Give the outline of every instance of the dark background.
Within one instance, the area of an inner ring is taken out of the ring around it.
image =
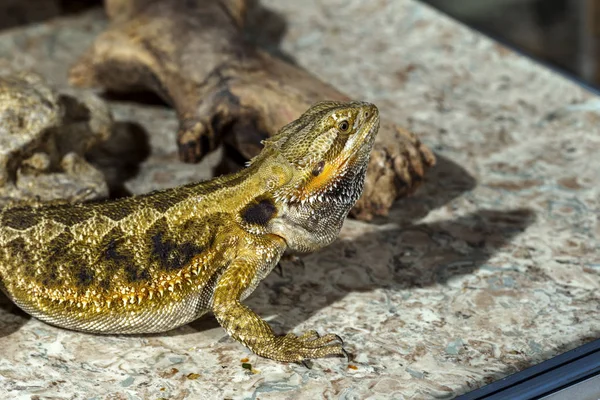
[[[429,4],[460,21],[530,56],[600,89],[600,0],[420,0]]]
[[[464,23],[508,45],[513,48],[590,85],[600,88],[600,0],[421,0]],[[91,7],[101,7],[102,0],[0,0],[0,30],[30,23],[43,21],[62,15],[77,13]]]

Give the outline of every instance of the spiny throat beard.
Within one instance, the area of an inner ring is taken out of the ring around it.
[[[359,164],[356,168],[352,168],[347,170],[330,185],[326,189],[319,197],[319,201],[329,204],[349,205],[348,211],[358,199],[362,192],[367,168],[366,164]]]

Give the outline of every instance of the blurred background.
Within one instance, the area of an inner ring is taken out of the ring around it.
[[[600,0],[421,0],[462,22],[540,61],[558,69],[590,85],[600,88]],[[39,22],[63,15],[80,12],[88,8],[101,6],[101,0],[0,0],[0,30],[34,22]]]
[[[600,0],[421,0],[458,20],[528,55],[600,89]]]

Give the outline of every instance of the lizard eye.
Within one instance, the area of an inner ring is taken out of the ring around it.
[[[324,161],[320,161],[320,162],[316,164],[312,171],[312,175],[314,176],[318,176],[323,170],[325,165]]]
[[[338,129],[343,132],[347,132],[349,130],[350,126],[347,120],[342,120],[342,121],[338,123]]]

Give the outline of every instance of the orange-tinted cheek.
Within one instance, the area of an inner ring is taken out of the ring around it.
[[[336,178],[336,172],[339,171],[339,165],[325,164],[321,173],[317,176],[313,177],[307,184],[305,188],[305,192],[310,195],[310,194],[321,191],[324,187],[328,185],[332,180]]]

